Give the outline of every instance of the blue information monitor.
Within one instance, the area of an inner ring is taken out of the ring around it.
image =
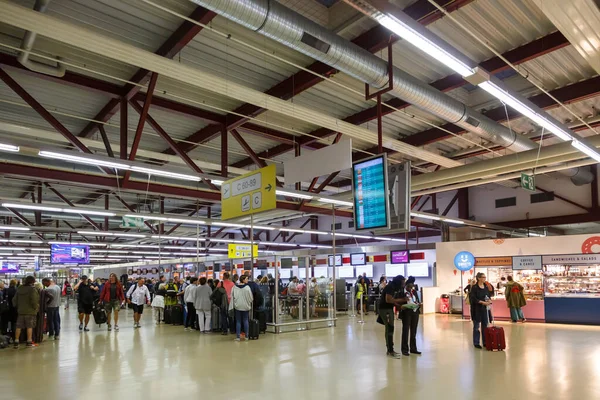
[[[389,203],[387,173],[387,156],[383,154],[357,162],[353,164],[353,182],[354,214],[355,230],[365,230],[385,228],[389,228]]]

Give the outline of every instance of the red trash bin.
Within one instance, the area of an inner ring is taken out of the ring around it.
[[[445,294],[443,294],[440,299],[440,312],[443,314],[449,314],[450,312],[450,299],[449,295]]]

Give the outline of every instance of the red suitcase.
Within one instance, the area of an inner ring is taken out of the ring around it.
[[[504,329],[501,327],[491,326],[485,329],[485,340],[486,346],[485,346],[488,351],[502,351],[506,349],[506,345]]]

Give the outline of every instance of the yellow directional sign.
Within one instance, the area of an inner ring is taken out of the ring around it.
[[[252,256],[250,253],[251,245],[249,244],[228,244],[228,258],[232,259],[237,258],[248,258]],[[253,257],[258,257],[258,245],[253,245]]]
[[[242,216],[258,213],[276,208],[276,169],[274,164],[268,166],[228,181],[224,182],[221,186],[222,220],[226,220]]]

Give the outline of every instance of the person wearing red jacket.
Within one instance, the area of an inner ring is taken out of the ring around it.
[[[100,297],[100,301],[104,304],[107,315],[107,321],[108,331],[112,330],[111,321],[111,315],[114,311],[114,317],[115,331],[119,330],[118,322],[119,318],[119,312],[121,305],[125,300],[125,297],[123,287],[114,273],[111,273],[108,280],[104,285]]]

